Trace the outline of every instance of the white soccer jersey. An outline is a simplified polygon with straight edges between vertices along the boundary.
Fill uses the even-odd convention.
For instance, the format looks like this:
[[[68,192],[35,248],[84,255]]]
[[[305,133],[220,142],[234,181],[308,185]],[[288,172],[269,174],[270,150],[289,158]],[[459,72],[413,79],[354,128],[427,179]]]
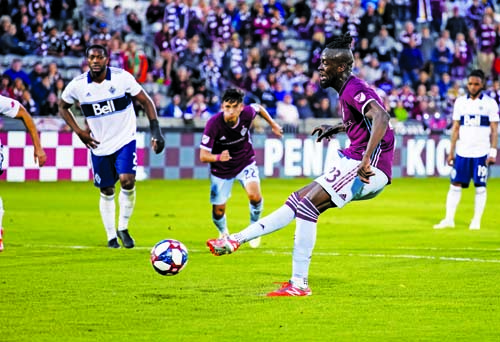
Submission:
[[[457,99],[454,105],[453,120],[460,122],[459,136],[456,147],[456,153],[461,156],[470,158],[486,156],[489,152],[490,146],[490,122],[499,122],[499,107],[495,100],[483,93],[480,97],[474,100],[466,96],[462,96]]]
[[[0,114],[13,118],[17,116],[20,107],[20,103],[16,100],[0,95]]]
[[[63,101],[72,104],[76,101],[78,101],[94,138],[101,143],[92,152],[98,156],[104,156],[112,154],[131,141],[135,139],[136,133],[136,116],[131,98],[141,92],[142,88],[131,74],[124,70],[108,66],[105,80],[101,83],[96,83],[91,80],[89,72],[82,74],[71,81],[64,90],[61,97]]]

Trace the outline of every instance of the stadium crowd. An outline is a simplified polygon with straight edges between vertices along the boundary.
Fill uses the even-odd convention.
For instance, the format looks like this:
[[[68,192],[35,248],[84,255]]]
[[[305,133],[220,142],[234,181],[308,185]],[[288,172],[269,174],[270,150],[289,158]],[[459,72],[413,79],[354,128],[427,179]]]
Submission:
[[[500,15],[495,9],[500,1],[488,0],[456,1],[432,0],[300,0],[296,1],[272,0],[163,0],[116,2],[100,0],[86,0],[80,5],[77,0],[0,0],[0,94],[18,99],[33,116],[56,116],[58,112],[58,99],[69,80],[86,70],[85,49],[92,44],[102,44],[108,48],[111,66],[123,68],[132,73],[154,100],[160,116],[182,118],[187,122],[195,118],[206,119],[219,110],[221,94],[230,84],[246,91],[246,103],[257,102],[265,106],[271,115],[289,127],[293,127],[304,118],[338,118],[337,92],[321,90],[317,70],[321,49],[332,36],[348,32],[354,37],[355,64],[353,70],[377,90],[391,115],[399,121],[417,120],[428,130],[441,131],[449,127],[454,100],[464,93],[466,74],[473,68],[482,68],[488,79],[488,94],[500,102]]]

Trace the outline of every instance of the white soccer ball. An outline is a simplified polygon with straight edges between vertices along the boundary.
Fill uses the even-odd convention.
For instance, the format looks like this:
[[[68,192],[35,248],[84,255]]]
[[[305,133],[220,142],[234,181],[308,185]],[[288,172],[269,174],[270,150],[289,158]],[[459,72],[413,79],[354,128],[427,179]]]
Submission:
[[[171,239],[166,239],[157,243],[151,250],[151,263],[156,272],[162,275],[167,275],[169,276],[178,274],[187,264],[188,260],[188,251],[184,244],[177,240]]]

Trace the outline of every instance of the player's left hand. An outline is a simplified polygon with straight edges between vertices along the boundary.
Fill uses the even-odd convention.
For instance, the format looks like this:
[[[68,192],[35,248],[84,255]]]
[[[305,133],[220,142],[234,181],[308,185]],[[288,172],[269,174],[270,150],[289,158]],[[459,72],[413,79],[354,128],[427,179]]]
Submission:
[[[161,153],[163,151],[165,144],[165,142],[163,137],[160,133],[158,136],[153,136],[151,140],[151,144],[153,151],[157,154]]]
[[[38,162],[39,167],[42,167],[45,163],[47,158],[46,154],[43,149],[39,148],[41,149],[35,149],[34,154],[34,160],[36,164]]]
[[[362,160],[358,168],[357,174],[360,180],[364,183],[369,184],[370,182],[369,178],[375,175],[375,174],[371,168],[369,159],[368,161]]]

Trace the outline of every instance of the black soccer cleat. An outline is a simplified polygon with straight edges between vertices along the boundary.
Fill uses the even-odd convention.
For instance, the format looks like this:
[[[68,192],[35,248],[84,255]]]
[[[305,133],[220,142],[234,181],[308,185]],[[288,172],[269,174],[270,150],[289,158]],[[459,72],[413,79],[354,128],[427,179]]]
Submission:
[[[114,239],[109,240],[107,245],[109,249],[110,248],[114,248],[116,249],[120,248],[120,246],[118,242],[117,238],[112,238]]]
[[[118,236],[122,242],[123,246],[126,248],[133,248],[135,245],[133,238],[130,235],[127,229],[125,230],[118,230],[117,233]]]

